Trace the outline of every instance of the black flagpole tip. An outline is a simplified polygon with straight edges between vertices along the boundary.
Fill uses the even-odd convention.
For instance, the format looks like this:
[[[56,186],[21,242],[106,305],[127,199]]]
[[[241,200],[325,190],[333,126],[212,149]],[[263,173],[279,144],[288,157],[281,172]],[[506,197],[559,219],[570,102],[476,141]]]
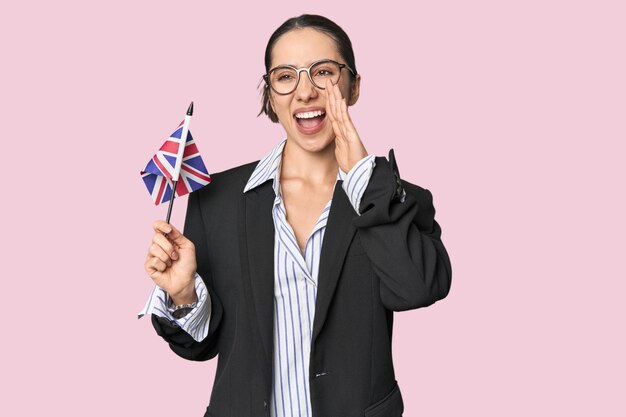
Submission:
[[[188,116],[192,116],[193,114],[193,101],[192,101],[189,106],[188,111],[187,109],[187,114]]]

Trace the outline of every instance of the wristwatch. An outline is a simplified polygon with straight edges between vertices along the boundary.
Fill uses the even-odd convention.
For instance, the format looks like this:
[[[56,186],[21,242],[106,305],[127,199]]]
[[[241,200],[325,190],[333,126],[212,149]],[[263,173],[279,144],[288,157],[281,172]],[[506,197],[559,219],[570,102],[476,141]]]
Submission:
[[[168,308],[169,311],[175,319],[179,319],[185,316],[194,309],[197,305],[197,301],[190,304],[175,305],[170,301],[171,305]]]

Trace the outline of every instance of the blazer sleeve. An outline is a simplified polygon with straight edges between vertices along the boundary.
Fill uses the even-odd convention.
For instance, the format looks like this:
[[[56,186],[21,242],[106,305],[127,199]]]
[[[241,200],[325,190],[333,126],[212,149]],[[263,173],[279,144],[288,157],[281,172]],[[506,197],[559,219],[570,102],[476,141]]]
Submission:
[[[152,323],[158,335],[162,337],[176,354],[186,359],[198,361],[204,361],[215,357],[218,352],[218,340],[221,320],[223,313],[223,306],[213,288],[209,259],[207,258],[208,248],[205,233],[205,229],[199,202],[199,197],[201,189],[189,195],[184,231],[184,235],[194,243],[195,247],[197,263],[197,273],[203,279],[211,300],[211,312],[208,335],[200,342],[195,341],[190,335],[173,322],[153,314]]]
[[[376,157],[376,164],[368,185],[362,198],[360,208],[361,215],[354,220],[363,246],[380,281],[380,294],[383,305],[392,311],[402,311],[427,306],[443,298],[449,293],[451,282],[451,266],[448,254],[441,240],[441,228],[435,220],[435,212],[432,195],[430,191],[400,179],[393,150],[389,152],[389,160],[381,157]]]

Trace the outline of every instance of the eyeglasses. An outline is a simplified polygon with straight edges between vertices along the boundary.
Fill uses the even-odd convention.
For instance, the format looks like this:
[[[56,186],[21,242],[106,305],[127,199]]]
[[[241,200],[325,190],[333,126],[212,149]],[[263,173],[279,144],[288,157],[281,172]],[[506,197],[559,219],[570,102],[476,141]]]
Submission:
[[[308,67],[299,68],[289,65],[284,65],[278,66],[270,70],[268,74],[262,75],[265,81],[278,95],[286,95],[292,93],[298,86],[300,79],[300,73],[304,70],[307,74],[309,79],[314,86],[320,89],[325,89],[326,80],[330,80],[334,84],[338,83],[340,78],[342,69],[346,68],[355,76],[355,72],[345,64],[341,64],[333,60],[325,59],[313,63]]]

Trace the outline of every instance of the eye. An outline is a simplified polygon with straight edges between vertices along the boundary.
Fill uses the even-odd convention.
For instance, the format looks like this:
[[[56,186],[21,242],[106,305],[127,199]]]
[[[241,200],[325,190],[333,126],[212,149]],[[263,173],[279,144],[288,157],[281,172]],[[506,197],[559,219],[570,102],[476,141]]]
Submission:
[[[272,76],[272,81],[275,82],[282,82],[280,83],[292,82],[295,80],[296,76],[293,71],[287,69],[283,69],[283,70],[276,71]]]
[[[329,62],[324,62],[318,64],[312,68],[312,75],[317,78],[333,78],[337,76],[338,70],[337,66],[333,63]]]

